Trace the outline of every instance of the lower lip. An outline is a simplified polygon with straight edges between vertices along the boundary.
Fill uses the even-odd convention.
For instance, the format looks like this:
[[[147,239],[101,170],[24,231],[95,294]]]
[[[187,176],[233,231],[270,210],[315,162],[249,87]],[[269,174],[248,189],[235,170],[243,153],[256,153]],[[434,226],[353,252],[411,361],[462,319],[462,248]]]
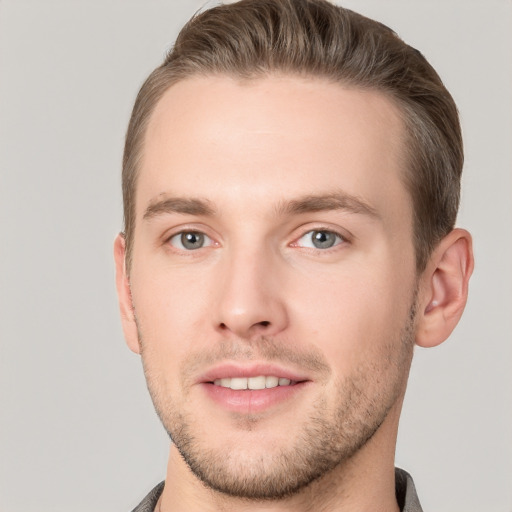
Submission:
[[[290,400],[306,388],[309,383],[308,380],[287,386],[280,386],[258,390],[235,390],[210,383],[202,383],[201,386],[210,399],[227,410],[233,412],[248,414],[258,413],[277,405],[282,404]]]

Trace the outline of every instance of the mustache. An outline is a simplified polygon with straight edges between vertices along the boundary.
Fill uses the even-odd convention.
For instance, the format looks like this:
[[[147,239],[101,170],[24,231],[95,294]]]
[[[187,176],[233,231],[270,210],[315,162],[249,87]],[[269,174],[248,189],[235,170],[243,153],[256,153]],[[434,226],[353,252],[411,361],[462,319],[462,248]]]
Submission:
[[[181,371],[182,382],[187,382],[194,379],[198,373],[209,367],[227,360],[241,362],[261,361],[292,365],[294,367],[309,373],[313,373],[317,376],[327,376],[331,374],[331,369],[324,355],[315,347],[310,346],[306,348],[298,347],[292,344],[277,340],[272,337],[263,336],[254,340],[238,339],[225,339],[218,342],[208,350],[201,350],[190,354],[184,359]]]

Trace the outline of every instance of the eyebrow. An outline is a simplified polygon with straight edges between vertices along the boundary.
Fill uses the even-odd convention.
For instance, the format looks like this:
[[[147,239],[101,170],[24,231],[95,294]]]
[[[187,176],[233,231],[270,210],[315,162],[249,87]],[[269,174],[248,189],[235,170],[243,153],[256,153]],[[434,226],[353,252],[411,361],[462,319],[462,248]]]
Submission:
[[[341,191],[335,193],[315,195],[309,195],[279,204],[277,210],[278,214],[298,214],[331,210],[344,210],[351,213],[367,215],[374,218],[380,218],[378,211],[361,198]]]
[[[364,200],[356,196],[351,195],[345,192],[335,192],[335,193],[304,196],[293,200],[279,202],[276,208],[276,214],[280,216],[332,210],[344,210],[351,213],[367,215],[374,218],[380,218],[378,212]],[[162,199],[151,201],[144,214],[143,219],[149,219],[163,214],[174,213],[187,215],[204,216],[214,216],[216,211],[211,202],[205,199],[195,198],[173,197],[167,197]]]
[[[151,201],[144,214],[143,219],[150,219],[156,216],[168,213],[175,213],[187,215],[193,215],[212,216],[215,214],[215,210],[208,200],[194,198],[168,197],[155,201]]]

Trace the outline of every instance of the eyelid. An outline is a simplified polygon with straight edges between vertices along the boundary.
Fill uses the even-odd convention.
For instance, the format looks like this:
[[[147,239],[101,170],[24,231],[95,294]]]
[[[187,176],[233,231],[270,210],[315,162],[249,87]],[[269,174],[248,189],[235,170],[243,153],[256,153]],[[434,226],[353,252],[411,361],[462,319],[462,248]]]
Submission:
[[[323,225],[318,226],[308,226],[308,229],[304,228],[301,230],[301,234],[299,236],[295,237],[294,241],[290,244],[293,247],[297,247],[305,249],[323,252],[327,252],[330,250],[334,250],[340,246],[345,245],[351,243],[353,237],[345,232],[345,231],[338,228],[330,227]],[[324,249],[320,248],[313,247],[309,247],[299,244],[300,240],[309,234],[314,232],[322,232],[331,233],[335,235],[339,240],[332,246]]]
[[[201,248],[206,248],[219,245],[215,237],[211,234],[209,229],[203,226],[191,225],[180,225],[168,230],[161,238],[163,245],[169,245],[172,249],[183,252],[190,253],[200,250],[200,248],[194,250],[184,248],[176,247],[176,245],[171,244],[171,240],[184,234],[185,233],[195,233],[203,235],[208,242],[208,243]]]
[[[186,251],[186,252],[198,250],[207,247],[214,245],[214,241],[210,237],[204,233],[197,231],[189,231],[185,230],[174,234],[168,239],[168,243],[178,250]],[[188,249],[184,247],[181,241],[182,234],[191,234],[202,235],[204,238],[205,244],[200,247],[196,249]],[[176,239],[180,246],[172,244],[172,239]]]

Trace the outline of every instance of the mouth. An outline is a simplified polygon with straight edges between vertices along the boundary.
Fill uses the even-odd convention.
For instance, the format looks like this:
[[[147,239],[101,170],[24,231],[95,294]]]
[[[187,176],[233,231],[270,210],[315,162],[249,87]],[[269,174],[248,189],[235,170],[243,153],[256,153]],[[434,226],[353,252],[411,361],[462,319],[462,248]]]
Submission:
[[[284,377],[268,376],[260,375],[262,376],[248,377],[228,377],[216,379],[213,381],[213,385],[234,390],[258,390],[275,388],[279,386],[291,386],[297,384],[297,382]]]
[[[255,364],[247,366],[228,363],[220,365],[212,369],[200,378],[198,382],[206,397],[214,403],[216,407],[241,414],[249,414],[260,413],[277,406],[284,406],[292,401],[312,383],[308,377],[294,371],[274,365],[262,364]]]

